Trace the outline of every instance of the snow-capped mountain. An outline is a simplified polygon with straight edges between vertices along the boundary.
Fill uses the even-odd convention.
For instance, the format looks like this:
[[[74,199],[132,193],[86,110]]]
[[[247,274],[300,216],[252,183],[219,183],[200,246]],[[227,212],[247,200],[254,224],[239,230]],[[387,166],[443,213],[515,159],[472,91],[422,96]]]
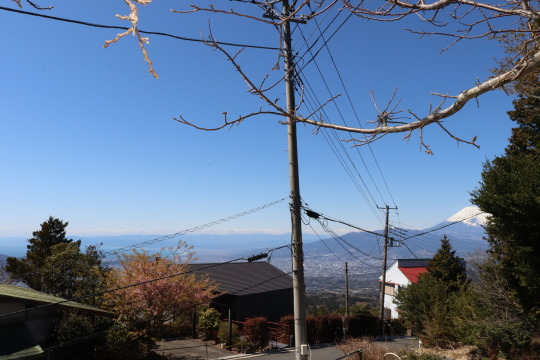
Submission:
[[[446,220],[446,221],[451,222],[456,222],[456,221],[472,226],[480,226],[485,225],[487,221],[487,217],[489,214],[483,212],[476,206],[469,206],[464,208]]]

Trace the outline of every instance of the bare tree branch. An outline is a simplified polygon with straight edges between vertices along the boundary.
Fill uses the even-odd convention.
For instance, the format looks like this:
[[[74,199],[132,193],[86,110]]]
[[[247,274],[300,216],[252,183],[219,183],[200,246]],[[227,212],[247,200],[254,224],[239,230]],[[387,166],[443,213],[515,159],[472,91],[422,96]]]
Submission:
[[[126,16],[117,14],[116,17],[122,20],[129,20],[133,26],[131,28],[123,33],[119,34],[114,39],[105,41],[104,47],[106,48],[112,43],[116,43],[118,40],[127,35],[132,34],[136,35],[139,45],[144,56],[144,60],[148,63],[149,69],[149,73],[153,75],[157,80],[158,74],[154,71],[152,61],[151,61],[145,48],[145,44],[149,44],[149,38],[141,36],[139,32],[137,27],[139,19],[138,16],[138,10],[137,6],[133,1],[139,4],[144,6],[150,4],[152,0],[124,0],[130,9],[130,14]]]
[[[378,105],[372,92],[371,97],[377,113],[368,123],[373,125],[369,128],[354,127],[327,122],[317,115],[320,109],[337,97],[329,98],[321,107],[305,116],[301,115],[303,96],[297,106],[295,115],[291,115],[274,100],[270,99],[270,90],[283,81],[285,74],[269,85],[265,85],[268,75],[256,86],[255,81],[249,78],[238,62],[239,52],[233,56],[219,46],[211,34],[207,44],[225,55],[248,86],[248,92],[259,97],[269,109],[252,112],[230,121],[225,114],[224,124],[213,128],[199,127],[181,117],[177,121],[203,130],[216,130],[238,124],[256,115],[265,114],[287,117],[285,123],[292,121],[312,125],[315,133],[321,128],[325,128],[367,135],[365,139],[351,140],[359,145],[375,141],[390,133],[406,133],[403,139],[409,140],[412,132],[419,131],[421,149],[432,155],[431,147],[423,142],[423,129],[430,124],[438,124],[442,130],[459,143],[465,143],[478,147],[475,137],[471,142],[454,135],[441,122],[459,112],[469,101],[495,89],[511,90],[513,82],[540,69],[540,14],[538,2],[527,0],[507,0],[495,3],[472,0],[419,0],[410,2],[406,0],[341,0],[343,7],[359,17],[379,21],[397,21],[409,16],[417,17],[423,25],[435,27],[436,31],[429,30],[405,29],[423,37],[436,35],[448,37],[453,40],[442,52],[463,40],[480,39],[496,40],[502,37],[515,39],[518,44],[512,54],[499,63],[499,67],[492,78],[477,82],[474,86],[455,94],[431,93],[443,100],[435,108],[430,104],[427,114],[419,115],[411,109],[406,109],[413,120],[398,120],[411,118],[400,115],[405,109],[399,109],[399,101],[395,102],[396,89],[384,108]],[[212,5],[205,7],[191,5],[190,10],[170,10],[176,13],[208,12],[236,16],[268,24],[278,28],[282,24],[288,21],[307,21],[337,6],[338,0],[298,1],[289,15],[285,16],[276,10],[277,0],[254,0],[250,2],[263,9],[264,15],[260,16],[241,12],[234,8],[226,10],[216,8]],[[149,38],[142,37],[138,30],[138,7],[150,4],[153,0],[124,0],[130,10],[129,15],[116,15],[119,19],[131,21],[130,29],[105,42],[105,47],[130,34],[137,36],[138,42],[151,74],[158,78],[145,47]],[[29,4],[41,10],[32,0],[25,0]],[[21,7],[23,0],[12,0]],[[279,68],[279,60],[275,68]]]

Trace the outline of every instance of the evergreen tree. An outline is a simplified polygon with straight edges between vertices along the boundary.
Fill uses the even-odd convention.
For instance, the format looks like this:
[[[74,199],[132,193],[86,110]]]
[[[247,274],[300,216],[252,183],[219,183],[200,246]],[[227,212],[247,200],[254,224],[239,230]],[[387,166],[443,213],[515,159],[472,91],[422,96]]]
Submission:
[[[534,94],[527,96],[520,95],[518,99],[513,101],[514,110],[508,112],[510,119],[516,122],[518,126],[512,129],[512,134],[509,140],[510,143],[506,149],[507,156],[520,155],[532,155],[540,153],[540,85],[538,84],[534,90]]]
[[[458,258],[455,253],[456,251],[452,249],[449,239],[445,235],[441,240],[441,246],[430,262],[428,272],[435,279],[444,284],[448,291],[454,291],[465,284],[467,279],[465,264],[462,259]]]
[[[540,311],[540,284],[537,277],[540,272],[540,261],[538,261],[540,249],[540,154],[516,155],[500,157],[486,163],[482,172],[482,181],[479,187],[471,193],[473,202],[482,210],[490,214],[486,228],[490,245],[490,253],[492,260],[499,266],[523,307],[527,311]]]
[[[47,221],[42,223],[40,230],[33,232],[33,238],[28,239],[26,257],[21,259],[10,257],[7,258],[6,271],[10,273],[13,279],[21,281],[25,283],[32,288],[41,291],[46,287],[43,283],[44,280],[41,272],[46,260],[51,254],[51,250],[55,245],[72,243],[73,239],[67,239],[65,229],[68,225],[68,222],[64,222],[51,216]],[[80,244],[80,240],[76,243]]]
[[[405,319],[410,321],[413,333],[423,334],[430,344],[441,346],[448,346],[458,340],[454,327],[453,318],[456,311],[455,300],[462,290],[466,288],[467,278],[464,264],[455,254],[448,239],[445,235],[441,240],[441,246],[430,262],[427,272],[420,275],[417,282],[399,290],[395,297],[398,307]]]
[[[7,258],[6,270],[14,280],[23,282],[33,289],[64,298],[71,298],[86,295],[90,295],[105,290],[105,279],[108,269],[102,266],[101,262],[103,255],[96,246],[89,246],[84,253],[80,250],[81,241],[66,238],[66,228],[69,224],[51,216],[47,221],[41,224],[40,230],[33,232],[33,238],[28,240],[26,257],[21,259],[11,257]],[[98,305],[100,298],[90,297],[81,299],[81,302]]]
[[[540,251],[540,105],[540,83],[537,72],[522,81],[516,88],[524,90],[514,102],[514,110],[508,112],[510,119],[516,122],[517,126],[513,129],[505,154],[485,163],[483,168],[481,185],[471,193],[473,203],[477,205],[485,212],[491,214],[486,227],[492,260],[499,268],[526,312],[534,311],[540,320],[540,285],[537,280],[540,269],[538,258]]]

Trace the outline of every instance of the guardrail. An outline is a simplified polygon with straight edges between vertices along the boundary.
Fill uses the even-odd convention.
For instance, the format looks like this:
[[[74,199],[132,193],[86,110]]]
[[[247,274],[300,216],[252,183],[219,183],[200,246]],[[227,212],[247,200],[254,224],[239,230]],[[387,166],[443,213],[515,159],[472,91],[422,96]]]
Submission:
[[[362,349],[359,349],[352,352],[346,354],[334,360],[338,360],[346,358],[355,354],[358,354],[359,360],[362,360]]]

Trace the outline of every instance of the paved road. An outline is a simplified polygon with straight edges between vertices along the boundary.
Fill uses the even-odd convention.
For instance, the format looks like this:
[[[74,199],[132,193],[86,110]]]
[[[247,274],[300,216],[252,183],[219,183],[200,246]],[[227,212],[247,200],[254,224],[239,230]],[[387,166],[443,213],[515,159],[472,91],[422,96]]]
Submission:
[[[248,354],[239,354],[222,349],[211,342],[206,343],[200,340],[185,339],[187,340],[165,340],[156,342],[156,347],[154,351],[159,354],[167,356],[169,359],[180,360],[204,360],[208,359],[235,360],[264,360],[280,360],[294,360],[295,356],[294,349],[286,348],[262,353]],[[314,346],[311,350],[311,355],[310,360],[333,360],[338,358],[344,354],[331,344],[330,346]]]
[[[167,356],[169,359],[180,360],[201,360],[222,358],[235,354],[223,349],[216,345],[213,345],[213,341],[207,342],[196,339],[186,339],[184,340],[167,340],[157,341],[154,350],[158,354]]]
[[[224,360],[241,360],[245,359],[250,360],[293,360],[296,358],[295,354],[294,349],[288,348],[283,349],[279,350],[253,354],[247,354],[240,357],[236,357],[235,359],[221,359]],[[332,345],[330,346],[314,347],[311,349],[310,360],[333,360],[340,357],[344,354],[334,346]]]

